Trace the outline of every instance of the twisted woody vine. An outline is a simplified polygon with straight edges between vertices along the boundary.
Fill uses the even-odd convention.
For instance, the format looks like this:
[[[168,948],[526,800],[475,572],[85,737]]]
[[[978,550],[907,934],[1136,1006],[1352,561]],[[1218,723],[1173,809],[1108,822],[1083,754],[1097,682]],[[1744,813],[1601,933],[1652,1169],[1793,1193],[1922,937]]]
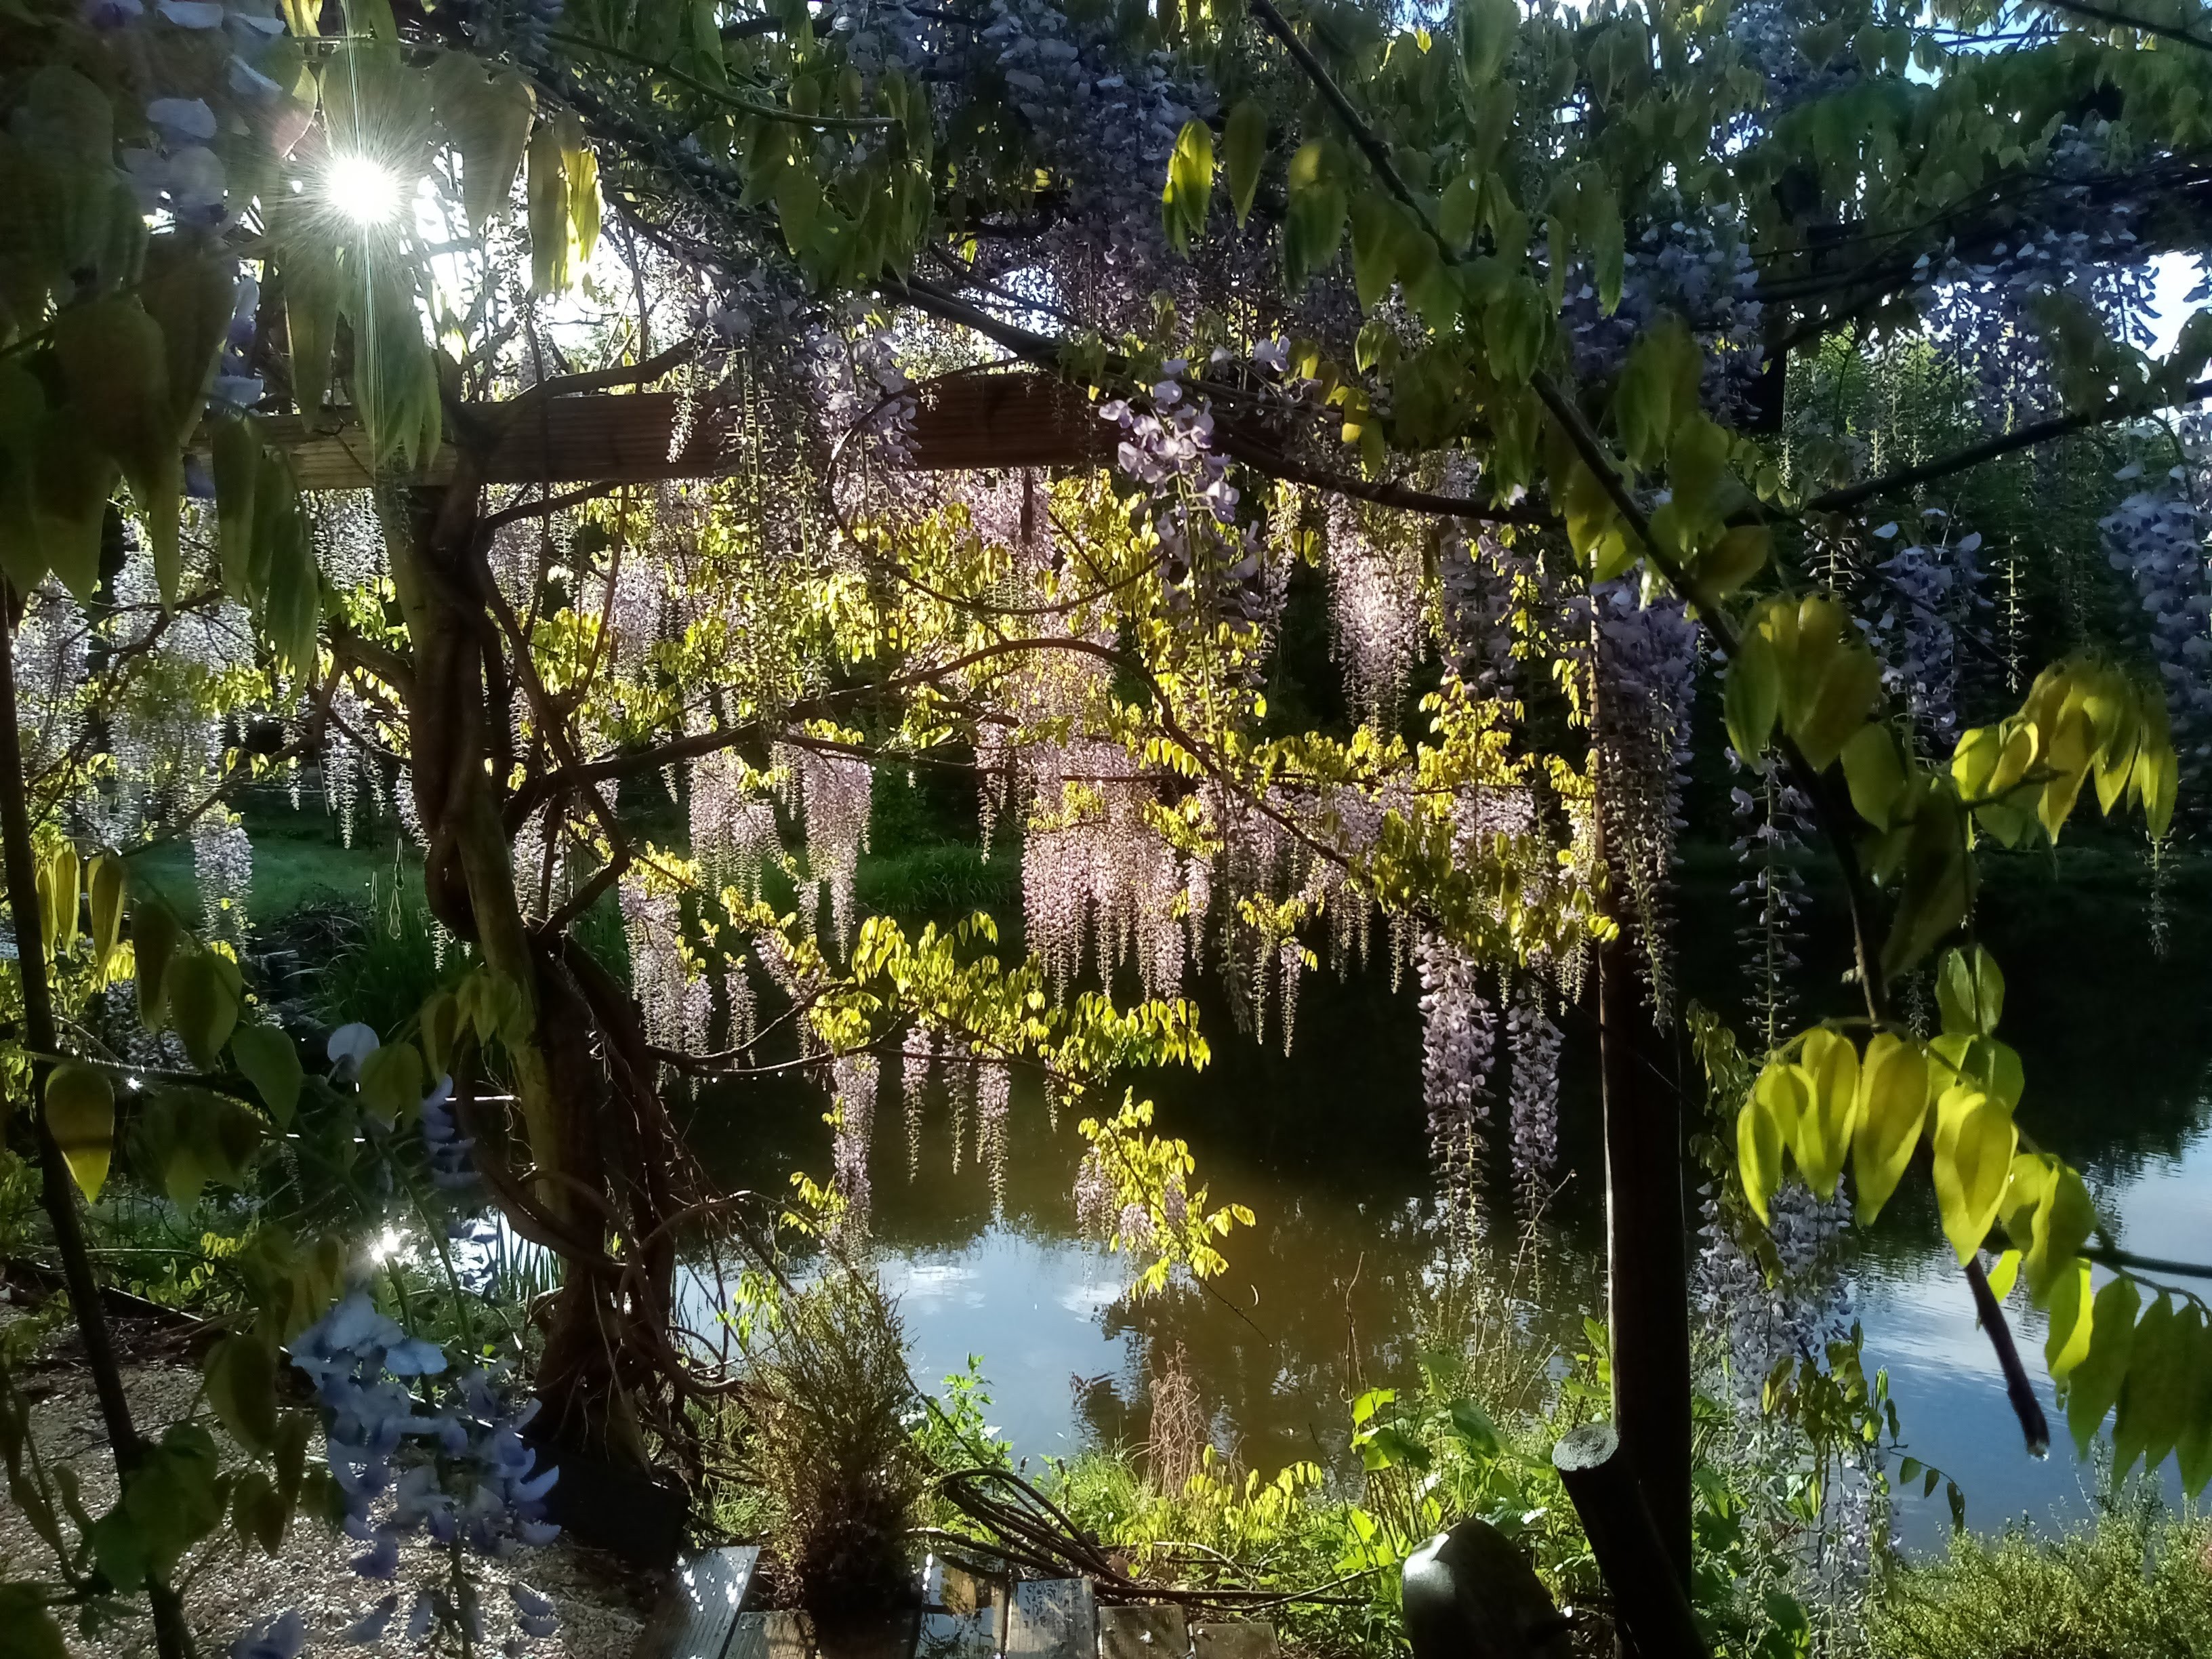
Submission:
[[[100,1513],[41,1461],[18,1378],[0,1392],[10,1496],[48,1549],[0,1586],[0,1648],[38,1654],[144,1616],[165,1659],[211,1639],[289,1659],[310,1637],[297,1611],[239,1632],[191,1630],[184,1593],[208,1551],[329,1526],[334,1566],[392,1586],[344,1639],[476,1647],[551,1636],[551,1604],[518,1578],[497,1607],[477,1569],[546,1546],[562,1457],[680,1464],[695,1408],[737,1386],[677,1319],[679,1268],[708,1242],[770,1273],[790,1232],[866,1249],[878,1120],[943,1087],[1002,1194],[1011,1116],[1040,1097],[1083,1148],[1076,1212],[1149,1291],[1221,1273],[1249,1224],[1127,1080],[1234,1042],[1293,1047],[1304,976],[1364,967],[1418,997],[1433,1173],[1455,1236],[1500,1223],[1480,1171],[1496,1150],[1528,1216],[1559,1179],[1562,1046],[1595,1041],[1603,1083],[1612,1415],[1674,1564],[1691,1565],[1692,1231],[1681,1170],[1698,1110],[1654,1057],[1694,1039],[1724,1128],[1709,1254],[1757,1283],[1802,1229],[1869,1225],[1902,1189],[1927,1189],[2029,1447],[2050,1436],[2003,1304],[2023,1285],[2072,1434],[2201,1491],[2212,1474],[2212,1331],[2204,1303],[2118,1246],[2081,1176],[2036,1138],[2036,1081],[2002,1036],[2007,969],[1978,936],[1987,860],[2092,832],[2143,848],[2153,897],[2200,827],[2212,721],[2205,313],[2160,337],[2146,325],[2152,264],[2203,254],[2212,151],[2212,28],[2185,0],[1450,6],[906,0],[26,0],[0,8],[1,817],[14,945],[4,984],[8,1155],[33,1181],[117,1472]],[[386,796],[415,841],[443,978],[402,1018],[289,1025],[254,955],[246,795],[311,790],[351,832]],[[85,1218],[124,1189],[187,1210],[205,1194],[263,1194],[193,1411],[149,1437],[120,1386]],[[881,779],[920,769],[964,781],[988,860],[1018,862],[1019,915],[920,923],[868,911],[857,890]],[[1692,755],[1717,727],[1732,787],[1753,1018],[1733,1036],[1680,989],[1670,901]],[[830,1163],[774,1202],[717,1193],[687,1139],[690,1091],[794,1070],[823,1091]],[[2104,463],[2082,547],[1974,521],[1978,489],[2089,446]],[[559,1264],[527,1337],[501,1327],[459,1248],[487,1216]],[[2016,593],[2061,556],[2108,574],[2121,625],[2027,626]],[[434,1333],[368,1246],[394,1224],[420,1230],[443,1267]],[[1291,617],[1325,617],[1329,706],[1282,694]],[[1813,868],[1848,900],[1848,957],[1814,949],[1798,924]],[[1885,446],[1901,388],[1942,413],[1942,441]],[[189,846],[198,914],[144,878],[148,853]],[[1747,1381],[1786,1403],[1823,1369],[1786,1348]],[[975,416],[979,384],[1027,415]],[[1201,982],[1231,1029],[1200,1030]]]

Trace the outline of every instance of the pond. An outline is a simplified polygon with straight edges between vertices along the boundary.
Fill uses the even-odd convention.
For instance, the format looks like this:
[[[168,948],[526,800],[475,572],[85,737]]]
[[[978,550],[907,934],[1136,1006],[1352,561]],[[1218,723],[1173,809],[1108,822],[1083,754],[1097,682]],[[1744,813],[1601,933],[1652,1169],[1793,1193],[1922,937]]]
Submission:
[[[1124,1263],[1077,1237],[1072,1187],[1081,1142],[1018,1088],[1002,1194],[970,1154],[956,1170],[947,1105],[927,1102],[914,1176],[895,1082],[878,1108],[874,1139],[872,1237],[927,1383],[979,1358],[994,1401],[989,1417],[1022,1456],[1066,1455],[1089,1442],[1142,1437],[1147,1376],[1178,1349],[1222,1444],[1264,1473],[1308,1455],[1340,1468],[1349,1436],[1346,1402],[1360,1388],[1404,1376],[1419,1345],[1420,1285],[1442,1259],[1419,1084],[1419,1030],[1414,989],[1376,969],[1340,983],[1328,973],[1308,975],[1291,1054],[1236,1037],[1218,1002],[1205,1005],[1215,1057],[1206,1071],[1135,1079],[1160,1104],[1160,1127],[1189,1140],[1212,1200],[1250,1205],[1258,1224],[1231,1235],[1229,1271],[1210,1285],[1139,1301],[1127,1295]],[[2212,1107],[2207,1101],[2212,962],[2185,921],[2164,959],[2146,948],[2139,879],[2127,872],[2074,887],[2024,870],[2010,879],[1985,937],[2013,975],[2002,1034],[2021,1050],[2029,1082],[2021,1115],[2040,1143],[2077,1164],[2126,1248],[2161,1257],[2212,1260]],[[2014,1298],[2014,1329],[2058,1433],[2047,1460],[2028,1457],[1933,1207],[1909,1182],[1849,1266],[1869,1365],[1887,1367],[1910,1452],[1957,1479],[1978,1530],[2014,1516],[2055,1517],[2085,1507],[2094,1472],[2079,1464],[2041,1366],[2039,1322]],[[1538,1310],[1531,1335],[1575,1349],[1585,1314],[1601,1316],[1602,1228],[1593,1031],[1570,1010],[1561,1074],[1561,1189],[1516,1262],[1504,1183],[1498,1182],[1483,1271],[1511,1274]],[[793,1170],[823,1172],[830,1159],[820,1096],[793,1089],[700,1103],[696,1124],[711,1163],[732,1183],[780,1192]],[[1684,890],[1681,974],[1686,994],[1735,1014],[1734,908],[1717,876]],[[1949,1516],[1941,1491],[1900,1501],[1899,1529],[1912,1547],[1940,1541]],[[1816,912],[1805,960],[1842,962],[1833,916]],[[1806,1006],[1847,1012],[1847,988]]]

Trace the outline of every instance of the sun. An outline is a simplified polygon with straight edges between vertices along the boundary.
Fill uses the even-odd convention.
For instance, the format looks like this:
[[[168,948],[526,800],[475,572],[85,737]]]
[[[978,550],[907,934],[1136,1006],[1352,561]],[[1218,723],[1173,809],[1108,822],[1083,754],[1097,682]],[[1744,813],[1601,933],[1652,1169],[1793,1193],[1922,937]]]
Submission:
[[[339,156],[331,163],[326,182],[327,197],[332,207],[365,227],[384,223],[396,216],[401,203],[400,180],[392,170],[369,156],[356,154]]]

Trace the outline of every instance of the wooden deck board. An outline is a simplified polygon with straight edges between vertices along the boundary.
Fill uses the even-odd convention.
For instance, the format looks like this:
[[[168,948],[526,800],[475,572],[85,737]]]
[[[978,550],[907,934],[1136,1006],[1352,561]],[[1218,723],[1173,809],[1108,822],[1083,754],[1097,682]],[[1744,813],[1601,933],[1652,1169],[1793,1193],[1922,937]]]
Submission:
[[[756,1545],[712,1549],[681,1560],[632,1650],[632,1659],[725,1659],[732,1632],[757,1565],[760,1550]]]

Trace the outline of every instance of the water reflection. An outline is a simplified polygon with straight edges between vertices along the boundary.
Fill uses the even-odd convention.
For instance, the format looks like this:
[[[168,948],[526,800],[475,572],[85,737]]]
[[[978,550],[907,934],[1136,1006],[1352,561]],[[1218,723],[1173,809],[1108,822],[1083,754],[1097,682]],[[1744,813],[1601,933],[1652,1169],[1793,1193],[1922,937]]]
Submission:
[[[1004,1195],[970,1158],[954,1169],[945,1103],[926,1106],[921,1165],[911,1178],[895,1085],[887,1088],[876,1121],[872,1223],[888,1285],[900,1298],[922,1379],[933,1380],[980,1355],[994,1397],[993,1419],[1023,1455],[1063,1455],[1085,1442],[1140,1437],[1146,1371],[1178,1349],[1224,1444],[1263,1471],[1302,1456],[1338,1461],[1349,1438],[1346,1402],[1361,1386],[1406,1377],[1423,1340],[1417,1312],[1440,1259],[1419,1095],[1418,1025],[1412,993],[1376,971],[1345,984],[1309,975],[1292,1055],[1235,1038],[1222,1007],[1206,1010],[1217,1060],[1206,1071],[1137,1079],[1159,1103],[1162,1129],[1190,1139],[1214,1203],[1243,1201],[1260,1220],[1228,1241],[1231,1271],[1213,1285],[1140,1301],[1123,1296],[1120,1264],[1074,1237],[1075,1136],[1018,1091]],[[2080,1164],[2129,1249],[2160,1256],[2212,1260],[2212,1146],[2205,1094],[2212,956],[2185,943],[2164,963],[2149,957],[2131,908],[2043,895],[2030,884],[2029,900],[2002,907],[2014,925],[1985,936],[2013,971],[2003,1034],[2021,1050],[2030,1081],[2021,1114],[2040,1143]],[[2047,1397],[2060,1441],[2044,1463],[2027,1458],[1925,1188],[1909,1182],[1851,1266],[1871,1365],[1887,1365],[1911,1451],[1960,1480],[1975,1526],[2079,1509],[2088,1481]],[[1569,1010],[1561,1091],[1562,1188],[1540,1226],[1542,1280],[1517,1280],[1528,1341],[1572,1348],[1585,1314],[1601,1315],[1601,1202],[1590,1033]],[[791,1170],[829,1164],[820,1097],[796,1086],[699,1103],[695,1134],[725,1177],[761,1191],[782,1190]],[[1731,908],[1717,892],[1687,914],[1681,976],[1688,994],[1727,1008],[1735,994]],[[1948,1525],[1942,1497],[1901,1506],[1907,1542],[1934,1542]],[[1492,1182],[1491,1237],[1509,1242],[1517,1230],[1501,1179]],[[2043,1390],[2039,1322],[2019,1310],[2020,1343]],[[1849,988],[1838,988],[1808,1013],[1850,1011]],[[2066,973],[2039,979],[2034,963],[2056,957]]]

